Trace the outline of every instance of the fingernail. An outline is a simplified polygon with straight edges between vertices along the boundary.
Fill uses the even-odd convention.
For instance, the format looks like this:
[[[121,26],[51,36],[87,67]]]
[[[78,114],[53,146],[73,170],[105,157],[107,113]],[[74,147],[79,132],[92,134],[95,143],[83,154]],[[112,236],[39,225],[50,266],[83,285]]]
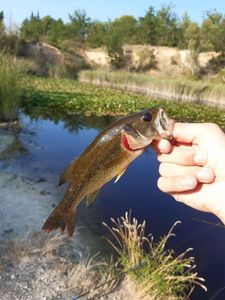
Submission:
[[[181,180],[182,187],[183,186],[186,188],[194,188],[196,185],[196,181],[195,177],[193,177],[189,176],[191,177],[186,177]]]
[[[199,165],[202,165],[206,163],[207,162],[207,158],[205,153],[201,152],[197,152],[194,157],[194,159],[193,157],[195,163]]]

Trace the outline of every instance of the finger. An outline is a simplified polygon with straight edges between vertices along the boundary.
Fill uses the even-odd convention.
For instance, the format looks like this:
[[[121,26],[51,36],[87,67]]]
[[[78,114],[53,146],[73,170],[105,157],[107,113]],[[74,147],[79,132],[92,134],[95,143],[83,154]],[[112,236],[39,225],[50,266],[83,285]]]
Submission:
[[[151,145],[152,148],[158,153],[169,153],[171,151],[172,147],[171,143],[167,140],[165,139],[164,139],[157,141],[153,141]]]
[[[159,172],[162,177],[172,177],[177,176],[175,177],[182,176],[193,176],[197,178],[198,182],[205,183],[210,183],[214,181],[215,177],[215,175],[213,169],[194,166],[183,166],[175,164],[167,163],[161,163],[159,168]]]
[[[173,177],[168,178],[166,177],[161,177],[159,178],[157,183],[160,190],[167,193],[177,193],[187,191],[194,189],[197,185],[198,183],[197,179],[193,176],[175,176]]]
[[[157,158],[161,162],[165,162],[183,165],[186,166],[190,166],[197,165],[202,166],[206,164],[207,162],[207,156],[205,152],[203,151],[196,150],[192,149],[178,147],[174,146],[172,150],[169,154],[165,153],[159,154]]]
[[[212,210],[207,206],[205,201],[203,199],[207,197],[206,196],[202,198],[199,198],[198,192],[201,188],[201,184],[200,184],[192,191],[186,191],[179,193],[171,193],[171,197],[172,195],[176,201],[181,202],[195,209],[206,212],[212,212]]]
[[[210,135],[214,136],[214,132],[222,132],[221,128],[220,130],[218,126],[218,125],[211,123],[180,123],[178,122],[174,124],[173,129],[173,135],[174,139],[178,142],[185,143],[191,143],[198,144],[201,139],[205,139],[204,138],[206,135],[208,139]]]

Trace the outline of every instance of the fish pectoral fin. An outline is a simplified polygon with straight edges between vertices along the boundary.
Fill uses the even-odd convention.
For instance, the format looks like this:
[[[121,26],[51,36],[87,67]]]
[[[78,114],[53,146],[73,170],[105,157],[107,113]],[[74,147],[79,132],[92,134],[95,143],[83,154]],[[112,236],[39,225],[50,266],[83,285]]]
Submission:
[[[118,181],[125,172],[127,168],[128,167],[124,168],[120,173],[119,172],[114,182],[115,183]]]
[[[86,202],[86,206],[89,207],[93,202],[99,192],[100,192],[101,189],[102,188],[98,189],[91,193],[86,196],[87,201]]]
[[[59,181],[59,185],[61,185],[72,178],[72,175],[74,171],[76,162],[77,160],[77,158],[75,158],[75,159],[71,161],[69,165],[68,165],[60,176]]]

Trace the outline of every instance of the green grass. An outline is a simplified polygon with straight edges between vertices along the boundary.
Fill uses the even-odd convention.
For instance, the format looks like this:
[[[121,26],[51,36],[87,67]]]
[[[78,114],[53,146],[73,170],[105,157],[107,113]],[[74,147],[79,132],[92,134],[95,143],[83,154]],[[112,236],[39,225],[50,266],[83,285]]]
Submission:
[[[109,230],[111,233],[113,238],[108,241],[116,251],[118,255],[117,268],[121,267],[121,273],[124,273],[130,277],[137,285],[137,289],[141,291],[144,296],[149,295],[151,300],[164,299],[187,299],[193,290],[193,286],[199,286],[207,291],[206,287],[203,285],[204,279],[198,276],[197,272],[195,270],[194,258],[186,255],[193,249],[189,249],[177,256],[175,255],[174,251],[170,249],[166,249],[167,243],[170,238],[175,236],[173,232],[175,226],[181,222],[176,222],[165,236],[161,238],[159,242],[155,243],[152,235],[145,237],[145,222],[139,225],[135,218],[131,218],[131,214],[126,213],[124,217],[117,218],[116,222],[113,218],[111,227],[103,223]]]
[[[27,110],[34,110],[34,108],[49,111],[72,114],[80,113],[88,115],[122,115],[140,110],[148,107],[159,106],[164,107],[170,116],[178,121],[197,122],[215,122],[223,128],[225,129],[225,114],[223,110],[201,104],[187,103],[188,102],[166,100],[154,99],[148,96],[126,92],[120,90],[103,88],[90,84],[83,83],[72,80],[60,79],[50,79],[34,78],[29,81],[28,87],[23,98],[23,107]]]
[[[6,122],[13,121],[17,119],[17,115],[20,104],[20,97],[22,93],[23,89],[23,82],[26,68],[25,64],[14,57],[4,54],[0,52],[0,121]]]

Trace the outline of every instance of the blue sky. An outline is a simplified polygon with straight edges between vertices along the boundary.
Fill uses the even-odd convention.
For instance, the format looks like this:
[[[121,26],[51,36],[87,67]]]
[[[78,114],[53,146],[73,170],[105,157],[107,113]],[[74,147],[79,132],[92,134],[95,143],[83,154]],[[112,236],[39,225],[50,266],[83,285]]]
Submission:
[[[0,11],[3,10],[5,14],[5,21],[8,25],[10,20],[18,24],[27,17],[29,17],[32,11],[35,12],[39,11],[41,17],[46,15],[50,15],[54,18],[62,18],[65,22],[68,21],[68,14],[73,12],[78,9],[84,9],[92,20],[97,20],[106,21],[109,19],[114,19],[122,15],[132,15],[135,17],[143,16],[150,5],[151,5],[157,9],[163,4],[168,4],[172,3],[174,6],[174,10],[180,18],[186,10],[193,21],[201,22],[203,14],[207,10],[216,9],[225,14],[225,0],[190,0],[186,1],[178,0],[164,0],[160,1],[154,0],[155,1],[145,0],[63,0],[41,0],[37,1],[25,0],[5,0],[0,2]]]

